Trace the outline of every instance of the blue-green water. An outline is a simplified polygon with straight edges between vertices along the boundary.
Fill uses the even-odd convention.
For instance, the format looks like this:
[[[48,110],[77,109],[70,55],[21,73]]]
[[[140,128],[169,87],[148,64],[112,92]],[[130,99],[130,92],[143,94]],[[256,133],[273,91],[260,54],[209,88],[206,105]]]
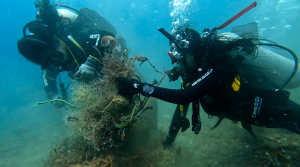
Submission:
[[[46,100],[41,77],[41,69],[21,56],[18,52],[15,42],[22,37],[22,28],[26,23],[35,19],[36,11],[33,0],[23,1],[2,1],[0,7],[1,32],[0,63],[0,89],[0,166],[18,167],[23,166],[33,167],[43,165],[42,160],[47,158],[53,141],[56,141],[66,136],[67,129],[62,119],[66,111],[62,109],[56,109],[51,105],[33,107],[33,103]],[[77,9],[85,7],[95,10],[108,20],[126,40],[128,46],[131,50],[130,56],[139,55],[148,57],[160,72],[165,67],[171,69],[171,61],[166,53],[169,48],[168,40],[156,30],[159,28],[164,28],[170,32],[174,21],[173,11],[178,12],[187,20],[187,24],[200,32],[206,27],[214,27],[220,25],[253,2],[252,0],[200,0],[180,1],[154,0],[148,1],[144,0],[136,1],[132,0],[88,1],[70,0],[52,1],[54,3],[62,3]],[[214,131],[209,130],[217,120],[211,120],[203,118],[204,125],[200,135],[194,136],[191,130],[179,134],[175,144],[188,152],[192,152],[192,155],[181,158],[193,159],[193,163],[202,166],[238,166],[256,160],[246,158],[269,154],[265,147],[275,148],[282,147],[282,151],[288,150],[287,155],[292,156],[290,160],[299,163],[300,155],[296,152],[291,151],[296,143],[300,143],[300,136],[284,131],[255,128],[259,136],[260,141],[255,141],[238,125],[234,125],[228,121]],[[272,40],[293,50],[296,54],[300,55],[300,49],[298,45],[300,36],[300,2],[296,0],[257,0],[258,6],[253,9],[224,29],[219,33],[230,31],[233,26],[258,21],[260,36]],[[176,105],[159,101],[159,119],[158,126],[167,131]],[[140,69],[146,80],[151,81],[155,78],[159,79],[160,75],[154,72],[149,65],[144,65]],[[180,82],[169,83],[166,78],[161,85],[162,87],[179,88]],[[291,90],[293,100],[300,103],[299,89]],[[62,80],[69,83],[69,78],[63,74]],[[186,1],[189,5],[183,6]]]

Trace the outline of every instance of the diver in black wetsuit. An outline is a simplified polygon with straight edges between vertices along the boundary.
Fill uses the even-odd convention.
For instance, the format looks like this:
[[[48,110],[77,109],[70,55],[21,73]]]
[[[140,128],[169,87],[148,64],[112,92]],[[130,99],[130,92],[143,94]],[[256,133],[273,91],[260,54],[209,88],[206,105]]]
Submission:
[[[296,58],[294,53],[288,49],[279,45],[265,43],[257,38],[253,38],[241,37],[230,40],[225,36],[216,37],[215,32],[210,33],[201,39],[199,32],[189,28],[180,30],[172,35],[161,29],[159,30],[171,41],[171,52],[168,53],[172,59],[172,63],[177,63],[176,67],[169,72],[169,76],[171,80],[176,80],[180,75],[182,78],[182,89],[178,90],[156,87],[146,83],[139,83],[137,80],[120,77],[116,78],[119,83],[119,94],[125,96],[131,96],[134,94],[140,93],[148,97],[154,97],[167,102],[178,104],[170,128],[169,135],[163,144],[165,148],[172,144],[180,128],[184,130],[189,127],[189,122],[185,118],[187,109],[189,104],[193,103],[192,129],[196,135],[199,133],[202,124],[199,112],[199,102],[206,113],[210,115],[219,117],[219,121],[212,129],[216,128],[225,117],[235,122],[241,121],[243,127],[254,137],[257,138],[252,131],[251,125],[270,128],[283,128],[291,131],[300,134],[299,126],[300,116],[300,106],[291,100],[289,100],[290,93],[283,89],[292,78],[296,71],[294,71],[291,77],[281,87],[266,79],[263,86],[254,87],[259,84],[250,84],[244,78],[251,78],[249,74],[243,75],[244,71],[238,68],[238,63],[243,63],[243,54],[246,55],[258,56],[258,49],[264,45],[270,45],[287,50]],[[226,39],[225,43],[221,38]],[[231,55],[235,52],[235,56]],[[180,40],[177,40],[178,35]]]
[[[23,29],[23,37],[17,42],[17,46],[20,53],[27,59],[36,64],[40,65],[43,72],[42,76],[44,83],[44,88],[47,94],[47,98],[51,100],[58,99],[66,100],[67,96],[66,89],[60,80],[59,73],[65,71],[69,72],[70,77],[76,76],[77,79],[86,82],[92,81],[93,79],[101,77],[102,63],[102,59],[105,55],[106,52],[113,52],[116,54],[122,54],[123,51],[127,49],[125,40],[120,36],[115,37],[117,33],[116,29],[112,25],[96,12],[87,8],[81,8],[79,11],[64,5],[51,5],[48,0],[35,1],[35,5],[38,11],[36,17],[37,19],[26,24]],[[59,85],[62,96],[58,95],[57,82],[57,78],[59,78]],[[57,108],[64,106],[60,103],[54,103]],[[26,31],[31,32],[28,35]]]

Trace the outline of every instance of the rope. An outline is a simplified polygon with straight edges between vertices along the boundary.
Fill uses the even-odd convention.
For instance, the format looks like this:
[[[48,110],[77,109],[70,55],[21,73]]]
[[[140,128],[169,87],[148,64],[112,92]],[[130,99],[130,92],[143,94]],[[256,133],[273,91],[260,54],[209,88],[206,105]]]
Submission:
[[[80,109],[80,108],[71,104],[64,100],[60,99],[55,99],[53,100],[46,101],[42,102],[39,102],[33,105],[34,106],[40,105],[43,104],[47,104],[57,102],[61,102],[65,104],[71,106],[69,107],[73,107],[79,109]]]

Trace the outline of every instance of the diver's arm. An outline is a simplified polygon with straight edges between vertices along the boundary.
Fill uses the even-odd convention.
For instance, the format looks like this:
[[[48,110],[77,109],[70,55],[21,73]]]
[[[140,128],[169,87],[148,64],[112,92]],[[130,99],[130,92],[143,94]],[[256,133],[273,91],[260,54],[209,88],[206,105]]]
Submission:
[[[220,71],[212,69],[209,69],[203,76],[199,76],[199,77],[192,85],[185,89],[179,90],[181,89],[171,89],[158,87],[154,87],[154,91],[149,96],[154,97],[164,101],[172,103],[185,105],[190,103],[198,99],[202,96],[208,93],[214,89],[219,89],[220,87],[224,87],[226,83],[223,79],[223,75]],[[139,92],[144,95],[145,93],[143,92]]]
[[[178,89],[171,89],[158,87],[154,87],[155,91],[151,94],[151,96],[164,101],[176,104],[185,105],[186,105],[192,102],[197,99],[199,99],[202,94],[194,91],[194,88],[190,87],[192,88],[182,90]]]
[[[47,96],[47,98],[52,100],[55,96],[57,96],[58,91],[57,90],[57,84],[56,80],[57,76],[57,73],[46,70],[44,70],[43,75],[44,88],[46,92]]]
[[[35,6],[37,9],[37,13],[36,17],[37,19],[42,21],[45,25],[44,27],[47,31],[49,36],[49,38],[53,38],[55,34],[59,29],[58,27],[59,27],[61,20],[55,7],[49,3],[49,0],[40,0],[42,1],[37,1],[35,2]]]
[[[224,70],[216,69],[208,69],[205,73],[192,83],[192,85],[187,88],[182,90],[174,89],[170,89],[158,87],[155,87],[151,85],[143,83],[139,83],[136,79],[128,79],[124,77],[118,77],[117,80],[119,84],[119,89],[118,93],[123,96],[129,96],[133,94],[141,93],[145,96],[149,96],[154,97],[167,102],[184,105],[188,104],[211,92],[223,89],[227,86],[229,81],[234,77],[234,73],[229,73]]]

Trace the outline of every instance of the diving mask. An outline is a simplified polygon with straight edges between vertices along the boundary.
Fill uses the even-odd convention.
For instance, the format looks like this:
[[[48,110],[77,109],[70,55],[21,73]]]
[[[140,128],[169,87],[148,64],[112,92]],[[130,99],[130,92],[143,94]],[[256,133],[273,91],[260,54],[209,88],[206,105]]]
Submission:
[[[172,64],[176,63],[177,61],[178,63],[178,59],[179,60],[184,56],[176,50],[176,47],[174,43],[172,43],[171,46],[171,50],[167,51],[168,54],[172,61]]]

